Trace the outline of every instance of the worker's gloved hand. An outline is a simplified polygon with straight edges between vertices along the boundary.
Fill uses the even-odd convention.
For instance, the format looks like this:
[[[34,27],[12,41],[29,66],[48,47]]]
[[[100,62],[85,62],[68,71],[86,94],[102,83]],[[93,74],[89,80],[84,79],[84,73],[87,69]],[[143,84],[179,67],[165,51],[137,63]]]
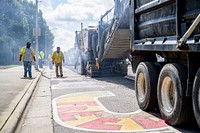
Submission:
[[[35,56],[33,59],[34,59],[34,62],[36,62]]]
[[[19,61],[23,60],[22,59],[22,55],[20,53]]]

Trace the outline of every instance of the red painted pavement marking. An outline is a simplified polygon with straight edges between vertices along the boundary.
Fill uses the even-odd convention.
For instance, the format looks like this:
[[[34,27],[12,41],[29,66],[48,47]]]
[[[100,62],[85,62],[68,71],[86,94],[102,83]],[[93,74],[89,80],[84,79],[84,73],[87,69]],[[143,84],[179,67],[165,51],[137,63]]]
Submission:
[[[115,123],[119,122],[119,119],[117,118],[100,118],[91,122],[86,123],[81,125],[79,125],[79,127],[84,128],[92,129],[105,130],[120,130],[120,127],[122,126],[119,125],[105,124],[110,122]]]
[[[95,114],[98,114],[99,111],[89,111],[91,112],[87,111],[89,112],[78,112],[64,113],[59,113],[60,119],[61,117],[61,120],[66,122],[67,121],[77,120],[75,117],[75,115],[78,115],[83,117],[95,115],[97,116],[99,116]]]
[[[135,116],[131,119],[134,121],[143,126],[144,128],[149,129],[162,127],[166,126],[166,122],[165,124],[164,120],[160,119],[157,121],[155,121],[149,118],[149,117],[153,117],[151,116],[147,117],[149,116],[144,116],[138,115],[140,116]]]
[[[103,92],[87,92],[70,94],[65,96],[60,97],[55,99],[53,103],[54,107],[54,111],[58,112],[53,115],[58,114],[55,116],[57,116],[55,120],[62,125],[68,127],[72,127],[84,130],[89,129],[89,131],[108,131],[106,130],[113,131],[143,131],[141,130],[146,131],[145,129],[156,129],[163,128],[165,127],[167,131],[167,129],[168,125],[161,119],[145,112],[131,113],[130,114],[126,113],[125,114],[121,113],[119,114],[110,112],[104,108],[97,102],[97,97],[110,96],[114,96],[110,93],[101,91]],[[93,100],[95,101],[89,101],[89,99]],[[127,124],[126,126],[126,122],[130,122]]]

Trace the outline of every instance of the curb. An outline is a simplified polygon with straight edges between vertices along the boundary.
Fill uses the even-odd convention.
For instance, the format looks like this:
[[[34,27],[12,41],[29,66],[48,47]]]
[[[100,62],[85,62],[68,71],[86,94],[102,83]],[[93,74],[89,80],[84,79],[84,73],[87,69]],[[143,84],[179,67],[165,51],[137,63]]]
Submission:
[[[22,97],[16,106],[13,111],[8,118],[3,127],[1,131],[0,132],[3,133],[14,133],[16,128],[17,128],[18,123],[21,119],[21,117],[23,114],[26,107],[27,106],[30,99],[35,89],[42,74],[42,73],[45,69],[44,68],[41,72],[40,70],[36,77],[36,79],[35,79],[27,86],[26,86],[25,90],[26,90]]]

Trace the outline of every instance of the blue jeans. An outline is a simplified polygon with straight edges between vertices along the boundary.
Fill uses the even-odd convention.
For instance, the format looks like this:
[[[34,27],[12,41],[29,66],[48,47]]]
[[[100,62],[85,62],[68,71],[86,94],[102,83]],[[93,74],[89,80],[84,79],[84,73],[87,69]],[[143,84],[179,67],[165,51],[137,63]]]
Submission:
[[[42,59],[39,59],[39,68],[43,68]]]
[[[27,71],[29,75],[29,77],[32,77],[32,73],[31,69],[32,65],[32,61],[24,61],[24,77],[27,77]]]

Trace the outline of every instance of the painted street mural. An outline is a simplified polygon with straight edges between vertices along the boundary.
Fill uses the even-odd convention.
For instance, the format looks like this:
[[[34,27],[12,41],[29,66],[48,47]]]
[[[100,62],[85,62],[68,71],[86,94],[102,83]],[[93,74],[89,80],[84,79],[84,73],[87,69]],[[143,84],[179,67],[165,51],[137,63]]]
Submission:
[[[160,117],[153,114],[146,113],[140,110],[136,111],[137,112],[125,113],[118,113],[112,112],[106,109],[101,103],[98,99],[102,97],[108,97],[115,96],[114,94],[109,91],[92,91],[90,92],[81,92],[64,95],[53,99],[53,106],[54,120],[59,124],[65,127],[82,130],[88,131],[105,132],[120,132],[153,131],[159,130],[160,131],[166,131],[170,128],[169,127]]]

